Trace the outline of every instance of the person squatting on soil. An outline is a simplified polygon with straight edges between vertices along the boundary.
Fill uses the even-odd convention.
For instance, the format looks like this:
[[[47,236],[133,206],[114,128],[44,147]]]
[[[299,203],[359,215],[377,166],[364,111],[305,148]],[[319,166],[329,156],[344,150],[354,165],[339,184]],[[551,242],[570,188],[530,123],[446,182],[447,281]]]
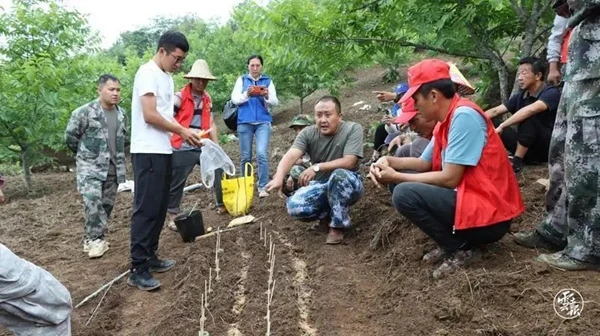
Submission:
[[[402,111],[394,121],[394,123],[402,125],[408,125],[410,129],[416,133],[417,137],[413,140],[400,146],[394,154],[395,157],[420,157],[428,145],[433,135],[433,131],[437,122],[436,120],[425,120],[418,112],[415,108],[414,101],[413,99],[407,99],[402,105]],[[397,139],[402,138],[402,135],[396,138]],[[393,146],[391,142],[389,146]]]
[[[183,77],[191,81],[179,92],[175,92],[174,113],[175,120],[181,125],[190,129],[201,130],[203,138],[211,139],[214,143],[219,144],[217,127],[214,121],[211,98],[206,89],[210,80],[217,80],[212,74],[206,61],[200,58],[193,65],[189,73]],[[180,205],[183,195],[183,190],[188,177],[193,171],[196,166],[200,164],[199,159],[202,149],[186,144],[179,135],[173,134],[171,138],[171,145],[173,149],[172,159],[173,163],[172,174],[169,197],[168,214],[168,229],[178,231],[173,219],[180,213]],[[223,170],[218,168],[215,172],[214,188],[217,211],[220,215],[227,212],[224,206],[221,185]]]
[[[248,58],[248,67],[249,73],[238,78],[231,94],[231,101],[238,106],[238,125],[237,129],[240,147],[241,159],[241,175],[245,174],[245,164],[252,161],[252,152],[253,140],[256,135],[256,147],[258,167],[258,189],[260,198],[267,197],[266,185],[269,178],[269,165],[268,148],[271,132],[272,117],[270,111],[270,107],[279,105],[275,87],[270,77],[262,74],[263,58],[259,55],[253,55]]]
[[[17,335],[38,336],[71,336],[71,324],[70,317],[72,310],[71,294],[58,280],[45,270],[17,256],[8,248],[0,243],[0,297],[0,324]]]
[[[388,115],[387,113],[376,127],[373,142],[374,151],[370,161],[367,162],[366,165],[373,163],[381,156],[384,146],[401,134],[400,128],[393,121],[401,112],[400,106],[396,103],[408,89],[408,83],[400,83],[395,87],[395,92],[379,91],[375,91],[377,99],[381,102],[386,102],[393,101],[394,103]]]
[[[85,234],[83,246],[83,252],[88,254],[89,258],[100,258],[109,249],[109,245],[105,238],[107,231],[107,223],[113,209],[117,192],[118,184],[125,182],[126,175],[125,154],[125,142],[127,138],[127,129],[125,112],[117,105],[120,99],[120,81],[112,75],[104,74],[97,81],[99,98],[76,109],[72,113],[65,132],[65,139],[67,147],[76,154],[76,169],[77,189],[83,197],[85,224]]]
[[[160,282],[153,277],[151,272],[165,272],[174,267],[175,261],[158,259],[159,238],[166,218],[172,174],[172,156],[171,133],[177,134],[186,142],[193,146],[201,146],[200,137],[197,130],[184,127],[173,119],[174,97],[174,84],[171,74],[182,64],[189,49],[189,45],[185,36],[178,32],[168,31],[160,37],[156,54],[150,61],[140,66],[135,76],[132,97],[132,117],[131,158],[134,176],[135,189],[131,222],[131,272],[127,284],[143,290],[152,290],[161,286]]]
[[[506,149],[514,155],[510,160],[516,174],[522,170],[524,162],[547,162],[549,146],[561,93],[557,87],[548,85],[544,82],[546,68],[544,63],[539,59],[532,57],[524,57],[519,63],[517,78],[521,91],[511,96],[507,102],[486,111],[487,116],[492,119],[496,128],[496,132],[499,133]],[[499,117],[508,112],[513,113],[509,118],[502,122]],[[510,126],[518,125],[516,130]]]
[[[409,68],[408,75],[410,88],[400,101],[404,101],[412,97],[416,108],[425,119],[438,121],[432,140],[420,158],[405,158],[383,157],[369,169],[375,185],[398,183],[393,190],[392,202],[397,211],[416,225],[439,246],[424,256],[423,260],[431,263],[444,262],[433,273],[435,280],[475,260],[479,253],[475,247],[498,241],[509,231],[512,219],[520,215],[525,210],[518,184],[501,141],[491,121],[475,103],[456,94],[455,84],[451,81],[448,63],[435,59],[427,59]],[[410,170],[422,173],[406,173],[398,171]]]
[[[317,100],[314,108],[316,125],[306,127],[296,138],[293,145],[279,162],[276,174],[267,186],[268,191],[278,190],[280,195],[285,176],[293,165],[307,152],[314,164],[303,171],[299,178],[300,188],[286,201],[288,214],[293,217],[303,221],[310,221],[319,220],[320,226],[329,227],[329,232],[326,240],[326,244],[339,244],[343,239],[343,230],[350,227],[349,207],[358,201],[364,193],[363,180],[359,173],[359,161],[363,156],[363,129],[360,124],[342,120],[341,104],[338,98],[331,96],[324,96]]]
[[[567,2],[574,14],[569,21],[569,27],[573,28],[568,51],[567,66],[564,75],[564,86],[550,145],[549,164],[550,186],[547,196],[547,215],[533,232],[515,233],[516,244],[532,248],[543,248],[558,252],[551,254],[541,254],[536,260],[558,268],[574,271],[600,268],[600,202],[598,202],[600,158],[600,136],[598,132],[600,121],[600,56],[600,1],[573,0]]]
[[[308,153],[305,153],[301,158],[297,160],[290,170],[289,175],[286,180],[285,188],[283,192],[288,196],[299,188],[299,178],[303,171],[308,168],[312,165],[310,157]],[[295,137],[305,128],[314,124],[314,123],[308,115],[305,114],[301,114],[294,117],[289,127],[294,130]]]

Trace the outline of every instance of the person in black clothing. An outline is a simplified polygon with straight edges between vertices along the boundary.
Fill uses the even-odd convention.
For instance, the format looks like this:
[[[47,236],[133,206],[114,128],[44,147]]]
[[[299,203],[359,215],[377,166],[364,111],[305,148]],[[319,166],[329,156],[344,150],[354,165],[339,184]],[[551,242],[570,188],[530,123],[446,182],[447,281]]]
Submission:
[[[505,103],[486,111],[496,127],[496,132],[500,134],[505,147],[514,156],[510,159],[515,173],[521,172],[524,163],[547,162],[550,141],[561,93],[559,88],[545,84],[546,64],[539,59],[534,57],[525,57],[519,61],[518,76],[518,81],[521,91],[513,96]],[[511,112],[512,116],[502,122],[499,117],[507,112]],[[517,125],[516,129],[511,127]]]

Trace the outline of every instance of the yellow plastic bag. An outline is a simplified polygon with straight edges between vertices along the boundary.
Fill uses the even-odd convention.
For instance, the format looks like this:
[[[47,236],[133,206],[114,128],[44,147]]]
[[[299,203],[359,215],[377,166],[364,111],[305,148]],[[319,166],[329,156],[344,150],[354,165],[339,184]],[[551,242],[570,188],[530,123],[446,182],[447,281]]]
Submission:
[[[244,215],[248,214],[253,202],[254,190],[254,178],[253,167],[249,162],[244,167],[244,176],[235,178],[227,178],[227,174],[223,174],[222,186],[223,196],[223,203],[230,215],[235,216]]]

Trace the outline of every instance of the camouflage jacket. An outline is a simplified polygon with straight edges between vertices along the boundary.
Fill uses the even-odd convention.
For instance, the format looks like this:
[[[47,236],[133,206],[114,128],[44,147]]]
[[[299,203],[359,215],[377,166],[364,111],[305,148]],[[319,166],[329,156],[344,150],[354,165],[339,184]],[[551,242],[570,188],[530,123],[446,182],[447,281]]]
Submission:
[[[569,22],[569,26],[574,28],[569,44],[568,53],[568,61],[565,73],[565,80],[575,81],[600,78],[600,0],[569,0],[568,3],[574,13]]]
[[[77,185],[79,190],[87,179],[97,179],[102,181],[106,180],[108,173],[110,161],[110,153],[108,145],[108,136],[107,122],[98,100],[95,100],[76,109],[71,116],[65,132],[65,140],[68,147],[76,154],[77,174]],[[116,165],[117,179],[119,183],[125,182],[125,172],[126,174],[124,149],[126,136],[126,122],[124,110],[117,106],[118,114],[117,130],[116,135]]]

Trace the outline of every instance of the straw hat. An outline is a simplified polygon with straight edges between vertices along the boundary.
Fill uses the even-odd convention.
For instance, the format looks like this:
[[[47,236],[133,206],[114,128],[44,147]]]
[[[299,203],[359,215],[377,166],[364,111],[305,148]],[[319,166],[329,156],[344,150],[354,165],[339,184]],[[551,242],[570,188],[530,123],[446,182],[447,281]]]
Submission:
[[[451,79],[456,85],[458,91],[465,95],[471,95],[475,93],[475,89],[473,87],[468,81],[462,74],[456,66],[455,64],[448,62],[448,64],[450,67],[450,73]]]
[[[198,78],[212,80],[216,80],[216,77],[213,76],[206,61],[202,59],[200,59],[195,61],[189,73],[183,76],[185,79]]]

